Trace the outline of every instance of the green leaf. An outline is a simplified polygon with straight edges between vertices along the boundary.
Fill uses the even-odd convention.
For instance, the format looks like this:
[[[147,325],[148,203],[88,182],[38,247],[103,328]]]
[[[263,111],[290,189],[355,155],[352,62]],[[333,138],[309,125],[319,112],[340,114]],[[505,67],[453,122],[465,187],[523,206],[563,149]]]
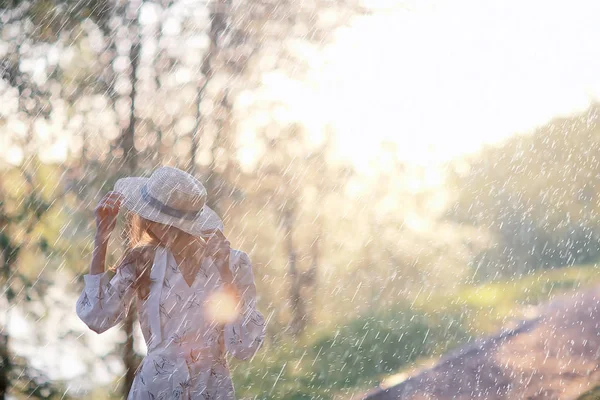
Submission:
[[[47,254],[49,251],[50,247],[48,242],[46,238],[45,237],[41,237],[39,241],[39,246],[41,251]]]
[[[6,297],[9,303],[13,302],[12,301],[15,297],[15,293],[13,289],[9,286],[6,291]]]

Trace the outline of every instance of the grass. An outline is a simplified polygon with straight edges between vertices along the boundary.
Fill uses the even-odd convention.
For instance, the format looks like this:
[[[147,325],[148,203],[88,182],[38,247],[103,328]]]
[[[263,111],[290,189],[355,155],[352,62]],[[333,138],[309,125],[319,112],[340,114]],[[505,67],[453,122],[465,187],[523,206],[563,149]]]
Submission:
[[[600,385],[599,385],[594,388],[583,394],[579,397],[578,396],[577,400],[600,400]]]
[[[251,362],[232,363],[234,380],[239,398],[274,399],[331,399],[342,393],[360,393],[375,386],[385,377],[413,367],[416,361],[429,357],[437,357],[474,337],[498,331],[510,318],[522,319],[527,308],[547,301],[557,295],[600,283],[600,275],[596,266],[580,266],[539,272],[517,279],[474,286],[462,286],[452,295],[420,294],[412,304],[400,303],[387,310],[373,310],[336,327],[332,332],[318,327],[297,340],[289,338],[261,350]]]
[[[528,307],[549,301],[554,296],[600,283],[600,275],[596,266],[578,266],[574,267],[542,271],[528,275],[523,278],[496,282],[474,286],[467,285],[460,288],[451,295],[430,296],[420,295],[415,299],[414,306],[417,310],[432,314],[449,315],[455,315],[456,319],[460,320],[464,330],[474,335],[483,335],[491,333],[497,330],[510,319],[520,319],[525,318]]]
[[[234,379],[239,397],[248,398],[273,399],[331,399],[337,393],[354,389],[358,391],[375,386],[385,376],[413,362],[418,358],[438,354],[465,341],[468,336],[455,324],[441,324],[425,315],[410,309],[409,304],[400,304],[392,310],[375,312],[355,318],[328,335],[320,335],[311,340],[287,341],[263,350],[250,364],[241,364],[234,370]]]

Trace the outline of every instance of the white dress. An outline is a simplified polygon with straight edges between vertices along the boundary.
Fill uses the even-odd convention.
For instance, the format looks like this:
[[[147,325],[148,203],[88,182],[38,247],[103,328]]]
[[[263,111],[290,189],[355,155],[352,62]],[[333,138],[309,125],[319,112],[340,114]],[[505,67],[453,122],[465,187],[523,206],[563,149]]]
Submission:
[[[217,267],[211,258],[206,258],[190,287],[185,280],[171,252],[163,247],[157,247],[150,277],[151,281],[150,294],[146,300],[140,300],[132,286],[135,279],[135,268],[132,263],[119,268],[113,278],[106,272],[96,275],[84,274],[85,287],[76,304],[76,312],[89,328],[99,334],[121,322],[135,297],[142,331],[148,347],[148,352],[136,374],[128,400],[207,399],[215,400],[236,399],[225,354],[230,354],[239,359],[244,360],[252,357],[261,346],[265,335],[265,319],[256,307],[256,292],[250,259],[246,253],[231,249],[230,268],[241,297],[238,316],[229,323],[217,323],[206,314],[207,299],[222,290],[223,284]]]

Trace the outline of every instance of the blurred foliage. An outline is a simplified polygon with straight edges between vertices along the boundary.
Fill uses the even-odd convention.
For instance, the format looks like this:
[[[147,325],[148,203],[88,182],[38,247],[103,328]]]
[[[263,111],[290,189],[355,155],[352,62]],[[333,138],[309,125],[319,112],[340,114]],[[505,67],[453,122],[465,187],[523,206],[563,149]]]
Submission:
[[[60,186],[55,185],[58,181],[55,168],[41,164],[36,157],[32,157],[28,165],[13,169],[4,172],[0,188],[0,257],[1,265],[0,283],[3,295],[2,303],[6,304],[3,321],[8,322],[15,307],[25,310],[39,321],[43,320],[49,308],[56,306],[46,295],[54,284],[51,274],[55,271],[58,251],[57,240],[51,242],[49,238],[60,238],[61,219],[57,217],[54,205],[61,203]],[[27,359],[11,352],[11,343],[21,338],[11,336],[4,325],[0,331],[0,379],[1,383],[0,392],[4,396],[7,386],[13,395],[44,399],[64,398],[64,385],[60,382],[51,382],[43,372],[30,365]]]
[[[18,356],[13,356],[11,368],[9,373],[12,386],[17,389],[10,393],[16,400],[33,399],[54,400],[59,399],[63,399],[67,400],[73,398],[67,393],[68,382],[51,381],[42,371],[32,367],[26,359]]]
[[[512,137],[499,146],[489,148],[472,159],[455,174],[453,184],[459,194],[453,209],[449,215],[452,220],[487,228],[493,233],[494,237],[490,247],[479,253],[471,262],[475,279],[487,279],[524,273],[540,268],[552,268],[593,262],[600,257],[600,211],[597,200],[600,190],[600,177],[597,173],[600,161],[600,127],[598,123],[600,107],[595,104],[583,114],[555,120],[537,130],[532,134]]]
[[[60,219],[55,220],[57,210],[52,206],[61,199],[61,194],[53,184],[58,178],[52,174],[55,168],[42,165],[34,157],[31,161],[31,169],[16,169],[3,172],[2,193],[0,208],[1,229],[0,234],[0,248],[2,252],[3,286],[9,283],[7,279],[11,279],[5,294],[9,302],[19,302],[23,300],[30,300],[34,297],[38,300],[42,300],[50,282],[46,276],[40,274],[38,266],[53,260],[49,257],[57,250],[49,238],[59,238],[61,228]]]
[[[112,9],[116,3],[110,0],[83,0],[79,1],[73,0],[0,0],[0,8],[5,14],[9,22],[28,19],[35,28],[31,33],[30,39],[52,42],[58,40],[59,36],[77,28],[81,22],[88,18],[98,23],[102,23],[110,16]]]

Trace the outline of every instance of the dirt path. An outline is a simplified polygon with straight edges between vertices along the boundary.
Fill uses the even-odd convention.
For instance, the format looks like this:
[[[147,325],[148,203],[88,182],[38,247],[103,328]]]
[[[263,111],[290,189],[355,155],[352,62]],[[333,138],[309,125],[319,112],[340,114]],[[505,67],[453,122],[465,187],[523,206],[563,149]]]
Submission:
[[[475,342],[443,357],[435,366],[420,373],[395,386],[385,390],[377,389],[363,397],[370,400],[383,400],[400,399],[405,400],[488,399],[569,400],[574,399],[600,382],[600,286],[592,290],[583,291],[559,298],[540,309],[540,316],[532,320],[524,321],[514,329]]]

